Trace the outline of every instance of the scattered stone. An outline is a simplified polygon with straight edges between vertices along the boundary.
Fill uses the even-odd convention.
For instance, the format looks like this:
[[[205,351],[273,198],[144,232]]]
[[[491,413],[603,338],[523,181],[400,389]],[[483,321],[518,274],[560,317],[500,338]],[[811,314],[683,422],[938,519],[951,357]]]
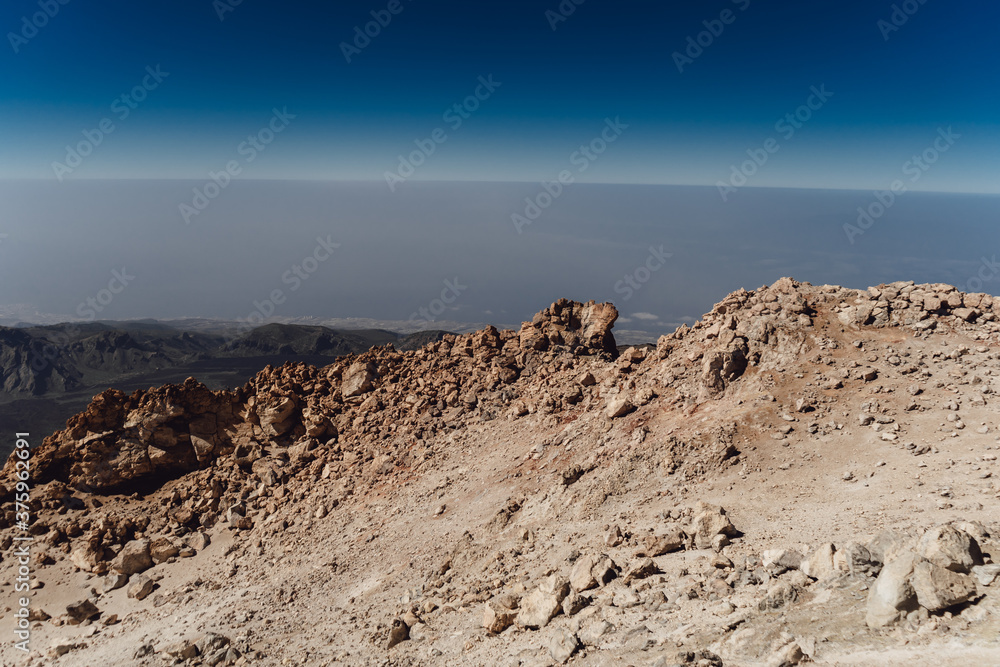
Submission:
[[[917,597],[910,580],[914,570],[915,562],[919,557],[912,551],[904,551],[885,564],[874,584],[870,589],[867,603],[866,624],[872,628],[879,628],[889,625],[917,608]]]
[[[694,536],[695,545],[699,548],[712,548],[712,542],[716,535],[722,534],[732,538],[739,534],[722,507],[710,505],[699,501],[695,509],[695,516],[692,522],[692,532]]]
[[[195,643],[190,640],[182,640],[162,648],[162,652],[178,660],[190,660],[198,655],[198,649]]]
[[[589,556],[581,556],[575,562],[570,575],[570,583],[573,589],[578,592],[589,590],[598,586],[598,582],[592,572],[596,564],[595,560]]]
[[[538,629],[543,627],[561,611],[561,604],[569,592],[569,584],[564,580],[558,579],[556,575],[552,575],[530,594],[521,600],[519,610],[516,619],[517,624],[523,627]]]
[[[572,616],[578,613],[588,606],[589,602],[588,598],[583,596],[578,593],[571,593],[562,601],[562,610],[564,615]]]
[[[806,558],[800,564],[799,569],[808,576],[816,580],[823,580],[838,573],[834,561],[836,550],[835,546],[831,543],[825,543],[818,547]]]
[[[210,538],[208,534],[202,531],[195,531],[184,537],[184,544],[198,552],[204,550],[210,543]]]
[[[149,539],[132,540],[125,544],[111,563],[112,568],[127,576],[142,572],[154,565],[150,552],[151,543]]]
[[[178,555],[180,549],[172,540],[166,537],[159,537],[154,539],[150,543],[149,552],[153,563],[162,563]]]
[[[345,373],[342,386],[342,391],[344,398],[348,398],[361,395],[372,391],[374,387],[373,383],[377,370],[374,364],[370,362],[364,362],[358,361],[350,366]]]
[[[387,645],[387,649],[391,649],[397,645],[409,639],[410,628],[400,617],[393,620],[389,633]]]
[[[973,599],[977,594],[977,588],[972,578],[967,575],[952,571],[928,560],[920,559],[914,565],[912,580],[912,587],[916,593],[919,604],[931,612],[938,612]]]
[[[152,579],[142,574],[131,577],[127,590],[127,597],[138,600],[142,600],[152,593],[155,587],[155,583]]]
[[[1000,564],[990,564],[986,565],[974,566],[971,571],[978,582],[983,586],[991,586],[1000,574]]]
[[[517,616],[517,610],[507,607],[499,598],[494,598],[485,605],[483,620],[483,626],[490,633],[497,634],[504,631],[513,624]]]
[[[636,580],[643,579],[661,571],[652,558],[647,557],[634,566],[622,579],[623,584],[627,586]]]
[[[551,656],[555,661],[561,664],[566,662],[576,652],[580,645],[577,635],[565,628],[559,628],[554,631],[550,637],[547,645]]]
[[[644,537],[644,548],[637,553],[638,556],[656,557],[683,549],[688,542],[688,537],[683,531],[675,530],[665,535],[651,536]],[[720,538],[728,540],[727,536],[721,535],[717,535],[713,538],[712,548]]]
[[[102,593],[108,593],[124,586],[128,583],[129,577],[126,575],[116,571],[112,571],[106,575],[102,583]]]
[[[982,562],[982,558],[978,546],[969,534],[948,524],[944,524],[930,529],[922,536],[917,545],[918,554],[937,565],[956,572],[966,573],[970,572],[972,567]]]
[[[799,569],[803,559],[802,554],[794,550],[782,549],[765,550],[762,555],[762,563],[764,567],[770,567],[782,571],[794,569]]]
[[[70,618],[70,622],[74,624],[79,624],[90,620],[100,615],[100,611],[96,605],[89,600],[84,600],[67,605],[66,610]]]
[[[623,584],[615,584],[613,589],[612,604],[616,607],[624,609],[636,606],[640,604],[640,597],[634,590]]]
[[[625,416],[636,408],[626,396],[620,395],[609,400],[606,412],[608,418],[613,419]]]

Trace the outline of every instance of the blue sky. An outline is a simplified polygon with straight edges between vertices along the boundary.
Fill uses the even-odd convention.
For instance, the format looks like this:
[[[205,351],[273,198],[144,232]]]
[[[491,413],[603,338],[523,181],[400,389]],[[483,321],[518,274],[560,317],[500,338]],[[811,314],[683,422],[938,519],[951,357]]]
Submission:
[[[200,178],[231,160],[242,140],[266,126],[274,108],[286,109],[296,118],[243,175],[248,178],[381,180],[438,127],[448,136],[413,174],[413,180],[533,181],[554,178],[575,150],[598,136],[605,118],[619,118],[629,129],[578,181],[715,185],[773,136],[780,144],[750,186],[884,189],[910,158],[930,146],[939,128],[951,127],[963,138],[913,189],[962,192],[998,192],[1000,61],[994,42],[1000,7],[988,3],[913,0],[893,18],[893,2],[766,3],[756,0],[701,3],[585,1],[557,20],[560,2],[427,2],[400,0],[391,14],[388,2],[245,2],[220,13],[224,0],[87,3],[69,0],[33,32],[23,24],[41,11],[38,1],[10,0],[0,10],[0,24],[6,37],[0,56],[0,178],[55,178],[53,165],[108,117],[115,128],[67,178]],[[775,123],[807,102],[813,85],[833,93],[788,140],[775,130]],[[480,76],[500,83],[456,129],[443,120],[444,112],[475,93]],[[142,84],[148,66],[168,73],[123,120],[115,98]],[[371,11],[392,19],[347,61],[343,49],[372,18]],[[678,68],[675,53],[695,56]],[[688,37],[707,46],[689,48]]]
[[[281,3],[256,0],[103,1],[7,0],[0,13],[0,323],[40,317],[86,318],[89,299],[102,298],[101,318],[247,317],[277,289],[284,291],[274,317],[367,318],[399,321],[433,302],[447,280],[469,285],[441,319],[514,325],[558,298],[613,300],[623,312],[622,325],[653,335],[700,316],[731,291],[772,282],[781,276],[860,287],[896,280],[954,283],[965,290],[998,293],[996,220],[1000,214],[1000,57],[995,45],[1000,6],[988,3],[717,0],[703,3],[572,0],[445,2],[398,0]],[[309,281],[285,274],[315,252]],[[110,282],[127,269],[128,286]],[[646,277],[638,289],[621,282]]]

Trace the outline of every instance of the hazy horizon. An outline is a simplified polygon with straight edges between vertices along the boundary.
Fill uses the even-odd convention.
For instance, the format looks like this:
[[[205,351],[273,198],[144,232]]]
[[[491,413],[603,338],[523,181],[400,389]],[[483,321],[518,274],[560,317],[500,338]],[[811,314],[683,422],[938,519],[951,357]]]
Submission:
[[[191,181],[0,182],[0,195],[6,203],[6,237],[0,245],[0,280],[7,286],[1,308],[16,304],[80,319],[174,319],[188,317],[254,321],[252,312],[276,318],[407,320],[414,314],[426,329],[436,321],[518,324],[560,297],[614,302],[621,312],[619,328],[661,333],[699,317],[732,290],[755,288],[785,276],[816,284],[828,283],[860,288],[891,281],[943,282],[996,294],[1000,278],[977,282],[977,271],[995,256],[982,242],[1000,212],[1000,196],[903,193],[866,230],[858,227],[859,207],[868,210],[877,199],[873,192],[746,188],[726,203],[712,187],[571,184],[528,224],[514,222],[545,188],[535,183],[410,183],[391,195],[382,184],[235,181],[187,224],[178,207],[200,183]],[[284,301],[267,306],[275,290],[280,290]],[[112,283],[116,270],[128,284]]]

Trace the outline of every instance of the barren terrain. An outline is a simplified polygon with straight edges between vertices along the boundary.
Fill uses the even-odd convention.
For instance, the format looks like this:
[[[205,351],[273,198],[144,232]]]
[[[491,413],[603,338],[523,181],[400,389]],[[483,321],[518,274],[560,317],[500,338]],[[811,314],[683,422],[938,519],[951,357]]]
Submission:
[[[611,330],[618,313],[611,304],[556,302],[516,332],[490,329],[429,343],[415,352],[381,347],[319,367],[295,364],[267,368],[236,391],[212,391],[193,379],[146,392],[106,392],[31,453],[32,525],[15,526],[16,453],[4,469],[2,595],[3,665],[555,665],[792,665],[1000,665],[1000,484],[995,476],[1000,439],[1000,298],[960,293],[951,286],[895,283],[863,291],[783,280],[757,290],[733,292],[698,322],[645,347],[618,352]],[[30,653],[15,648],[17,538],[31,534]]]

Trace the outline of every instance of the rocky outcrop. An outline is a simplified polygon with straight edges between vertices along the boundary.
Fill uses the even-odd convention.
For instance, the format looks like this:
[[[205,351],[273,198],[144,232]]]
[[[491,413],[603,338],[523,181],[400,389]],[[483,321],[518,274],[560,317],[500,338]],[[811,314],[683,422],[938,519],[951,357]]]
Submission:
[[[34,454],[32,474],[35,484],[59,480],[79,489],[97,492],[132,489],[139,482],[160,481],[214,465],[223,456],[250,470],[270,446],[285,449],[297,460],[307,464],[319,447],[334,448],[343,436],[366,440],[388,438],[398,426],[414,427],[416,438],[447,427],[441,422],[428,422],[426,417],[459,416],[474,410],[485,396],[493,397],[492,405],[502,405],[506,387],[517,381],[523,371],[537,365],[540,352],[561,351],[575,355],[613,354],[616,350],[611,329],[618,313],[611,304],[579,303],[561,300],[541,313],[518,334],[512,331],[501,332],[492,327],[469,335],[446,335],[414,352],[398,352],[391,346],[377,347],[361,355],[343,357],[324,369],[297,363],[265,369],[239,390],[212,392],[191,377],[185,383],[127,395],[119,391],[104,391],[85,411],[70,420],[66,429],[46,439]],[[409,446],[398,438],[378,455],[394,465],[402,462],[391,454]],[[558,409],[564,399],[546,399],[545,409]],[[566,406],[579,401],[584,394],[579,389],[574,396],[565,398]],[[539,344],[529,331],[537,331]]]
[[[138,391],[130,396],[115,390],[108,390],[97,396],[86,411],[70,419],[66,429],[46,439],[33,453],[32,479],[38,484],[60,479],[79,489],[103,491],[119,488],[144,479],[177,477],[233,449],[229,434],[236,417],[237,396],[228,392],[213,392],[191,378],[182,385],[171,385],[147,392]]]
[[[616,343],[611,330],[618,316],[618,310],[610,303],[596,304],[593,300],[583,304],[561,299],[534,317],[532,321],[523,324],[519,334],[521,347],[530,350],[543,351],[551,349],[565,348],[577,354],[599,354],[616,355]]]

